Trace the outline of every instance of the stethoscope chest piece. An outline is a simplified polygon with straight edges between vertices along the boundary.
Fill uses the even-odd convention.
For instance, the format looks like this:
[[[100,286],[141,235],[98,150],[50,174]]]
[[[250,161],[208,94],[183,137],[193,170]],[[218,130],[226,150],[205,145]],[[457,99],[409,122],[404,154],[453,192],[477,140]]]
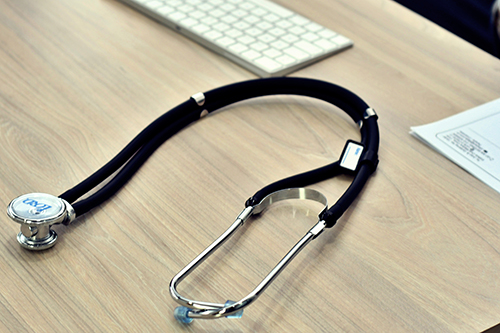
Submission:
[[[21,224],[21,230],[17,237],[19,244],[24,248],[31,250],[42,250],[47,249],[53,246],[57,239],[57,235],[55,231],[51,229],[52,225],[61,223],[65,224],[69,224],[75,216],[74,211],[70,204],[63,199],[49,194],[41,193],[31,193],[20,196],[11,201],[7,208],[7,215],[15,222]]]

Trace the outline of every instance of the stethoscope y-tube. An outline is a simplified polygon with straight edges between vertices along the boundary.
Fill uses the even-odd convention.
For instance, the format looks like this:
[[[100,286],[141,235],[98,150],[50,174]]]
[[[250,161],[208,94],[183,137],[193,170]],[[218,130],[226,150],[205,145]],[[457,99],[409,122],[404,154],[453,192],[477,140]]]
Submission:
[[[114,158],[85,180],[57,197],[42,193],[33,193],[20,196],[10,203],[7,210],[9,217],[22,226],[17,238],[21,246],[30,250],[41,250],[53,247],[58,236],[50,227],[55,224],[69,225],[75,218],[88,212],[114,195],[135,173],[160,145],[185,127],[212,112],[236,102],[261,96],[276,95],[300,95],[319,99],[335,105],[346,112],[360,128],[361,140],[357,142],[348,140],[339,160],[328,165],[277,181],[262,188],[246,201],[245,207],[230,228],[172,279],[170,286],[171,295],[181,306],[175,310],[175,317],[182,322],[189,322],[194,318],[212,319],[222,317],[240,317],[243,308],[255,300],[297,254],[326,228],[331,228],[349,207],[361,191],[378,164],[379,133],[376,113],[359,97],[346,89],[327,82],[309,79],[285,77],[253,80],[232,84],[203,93],[197,93],[188,100],[164,114],[144,129],[121,151]],[[250,216],[258,214],[274,202],[292,198],[315,200],[326,206],[319,215],[319,221],[292,249],[248,296],[237,302],[228,301],[224,304],[194,301],[181,296],[176,289],[177,284],[226,241]],[[353,175],[353,182],[335,204],[329,207],[324,196],[318,192],[303,187],[342,174]],[[82,199],[86,195],[99,186],[98,190]]]

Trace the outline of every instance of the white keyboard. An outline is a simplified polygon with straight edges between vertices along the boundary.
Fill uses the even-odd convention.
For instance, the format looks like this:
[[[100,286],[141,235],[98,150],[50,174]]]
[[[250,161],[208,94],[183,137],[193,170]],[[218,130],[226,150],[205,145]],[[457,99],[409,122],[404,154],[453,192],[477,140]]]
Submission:
[[[351,40],[306,18],[272,2],[264,0],[121,0],[149,16],[236,63],[262,77],[282,76],[354,45]]]

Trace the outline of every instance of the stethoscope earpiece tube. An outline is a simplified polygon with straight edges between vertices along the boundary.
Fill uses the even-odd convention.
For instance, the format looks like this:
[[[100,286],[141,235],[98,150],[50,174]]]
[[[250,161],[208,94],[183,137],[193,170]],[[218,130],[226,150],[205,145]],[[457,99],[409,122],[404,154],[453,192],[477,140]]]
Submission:
[[[88,197],[73,204],[76,214],[79,216],[89,211],[104,202],[116,193],[138,170],[161,144],[174,135],[183,128],[199,118],[198,115],[194,115],[192,111],[192,113],[178,120],[160,132],[140,148],[135,154],[112,179],[95,193]],[[64,199],[64,194],[60,196]]]
[[[42,250],[52,247],[57,239],[57,234],[50,227],[55,224],[67,225],[80,216],[98,206],[115,194],[135,173],[163,142],[190,124],[212,112],[237,102],[261,96],[278,95],[297,95],[315,98],[331,103],[346,112],[360,128],[361,138],[360,142],[348,140],[338,161],[303,173],[282,179],[263,187],[245,202],[244,208],[230,227],[206,249],[174,277],[170,283],[170,294],[181,306],[175,310],[175,316],[180,322],[189,323],[195,318],[210,319],[225,317],[241,318],[243,308],[254,302],[299,252],[326,229],[333,226],[355,200],[378,165],[379,133],[376,113],[358,96],[342,87],[322,81],[310,79],[281,77],[246,81],[232,84],[206,92],[193,95],[190,99],[162,115],[143,130],[109,162],[85,180],[57,197],[48,194],[38,193],[27,194],[12,200],[7,209],[8,216],[15,222],[21,224],[21,230],[17,238],[22,247],[31,250]],[[176,289],[177,285],[202,262],[215,251],[241,227],[249,217],[262,212],[274,202],[292,199],[316,200],[325,206],[318,215],[318,221],[295,245],[251,293],[238,302],[228,301],[223,304],[190,300],[180,295]],[[329,207],[325,197],[321,193],[304,187],[342,174],[351,175],[354,180],[335,204]],[[99,186],[97,191],[90,193]]]
[[[197,110],[198,106],[191,98],[185,102],[161,116],[149,125],[143,130],[124,148],[115,157],[89,177],[77,185],[60,195],[60,197],[71,203],[72,203],[99,185],[114,173],[125,165],[130,161],[141,160],[140,167],[159,145],[191,122],[200,118],[193,112]],[[144,154],[139,158],[132,159],[137,152],[148,144],[150,148],[152,145],[156,145],[155,149],[147,149],[150,154]],[[79,212],[78,215],[84,214],[84,212]],[[152,140],[155,143],[151,144]]]

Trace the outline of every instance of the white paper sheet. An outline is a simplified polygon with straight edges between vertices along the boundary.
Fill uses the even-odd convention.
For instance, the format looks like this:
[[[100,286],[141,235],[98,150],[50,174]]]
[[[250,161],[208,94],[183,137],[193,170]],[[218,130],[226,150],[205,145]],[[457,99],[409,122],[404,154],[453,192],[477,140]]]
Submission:
[[[415,127],[411,127],[411,134],[425,142],[445,156],[500,193],[500,98],[493,101],[439,121],[429,124]]]

